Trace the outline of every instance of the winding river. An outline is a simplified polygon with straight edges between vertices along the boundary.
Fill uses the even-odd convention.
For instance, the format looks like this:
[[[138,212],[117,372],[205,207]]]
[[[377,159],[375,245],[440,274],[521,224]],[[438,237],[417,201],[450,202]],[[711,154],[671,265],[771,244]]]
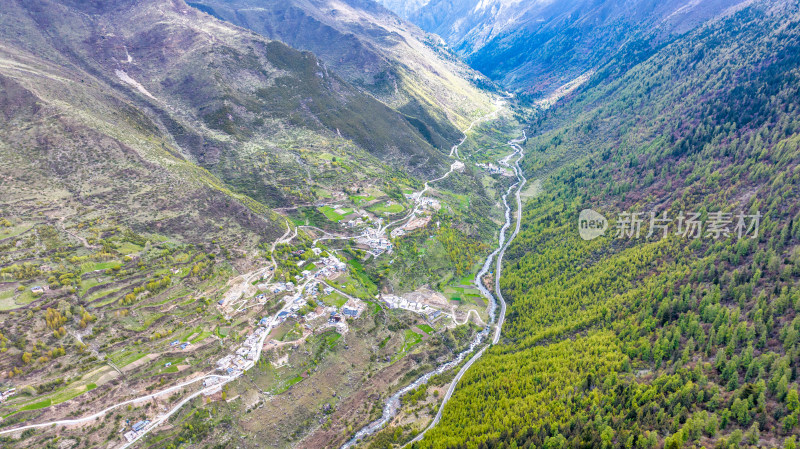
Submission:
[[[359,430],[351,439],[341,446],[341,449],[349,449],[366,437],[373,434],[381,429],[396,416],[401,406],[401,398],[410,391],[426,383],[434,376],[453,369],[473,353],[491,333],[491,326],[496,323],[494,334],[491,343],[496,345],[499,341],[506,312],[506,304],[500,291],[499,282],[503,257],[506,249],[519,232],[521,224],[521,191],[527,181],[518,165],[524,154],[520,143],[524,142],[527,138],[523,130],[523,137],[507,142],[515,151],[507,159],[517,157],[512,167],[517,178],[516,182],[509,187],[503,198],[505,210],[505,221],[498,238],[498,247],[488,256],[473,282],[489,303],[489,324],[473,338],[468,347],[454,358],[418,378],[389,397],[383,407],[382,416]],[[483,354],[489,346],[485,345],[473,355],[459,371],[451,383],[433,421],[408,444],[421,440],[425,433],[440,421],[444,406],[450,399],[457,384],[466,372]],[[483,284],[482,279],[491,269],[493,260],[496,260],[495,279],[496,298]],[[514,191],[518,212],[514,231],[506,241],[506,233],[511,226],[512,210],[508,203],[508,197]],[[498,318],[497,309],[499,305],[500,310]]]

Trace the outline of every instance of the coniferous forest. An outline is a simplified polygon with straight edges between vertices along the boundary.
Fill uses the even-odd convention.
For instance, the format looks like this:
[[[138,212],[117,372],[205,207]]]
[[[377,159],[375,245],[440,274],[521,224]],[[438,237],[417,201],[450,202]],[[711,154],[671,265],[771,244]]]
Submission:
[[[524,204],[521,234],[508,250],[501,287],[510,304],[503,340],[466,374],[452,401],[446,405],[442,421],[417,447],[562,448],[796,447],[800,409],[797,362],[800,355],[800,170],[800,17],[797,6],[757,4],[655,48],[642,41],[630,41],[608,65],[598,70],[586,85],[534,123],[523,168],[542,183],[542,194]],[[677,219],[663,239],[660,230],[647,239],[651,211],[677,218],[680,213],[699,213],[704,225],[698,238],[678,234]],[[604,236],[587,242],[578,236],[578,213],[587,207],[603,214],[611,222]],[[641,236],[615,235],[625,214],[642,213]],[[761,215],[757,238],[734,232],[738,215]],[[712,226],[720,211],[729,220],[730,235],[714,238]]]

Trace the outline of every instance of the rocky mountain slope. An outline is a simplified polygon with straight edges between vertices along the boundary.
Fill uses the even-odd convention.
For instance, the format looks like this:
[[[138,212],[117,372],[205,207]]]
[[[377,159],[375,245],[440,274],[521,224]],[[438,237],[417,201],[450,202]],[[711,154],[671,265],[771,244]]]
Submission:
[[[232,191],[217,177],[194,162],[195,156],[203,157],[202,137],[191,146],[192,133],[177,131],[189,129],[168,112],[168,107],[125,74],[123,62],[110,62],[104,52],[115,48],[121,61],[127,61],[125,48],[106,42],[107,35],[90,37],[90,25],[80,10],[64,7],[50,16],[40,12],[54,4],[8,3],[0,16],[5,33],[0,44],[0,106],[4,119],[0,125],[2,169],[3,207],[6,214],[46,213],[51,219],[62,219],[94,209],[101,215],[119,216],[135,227],[165,228],[192,240],[210,233],[223,221],[248,233],[275,237],[283,224],[262,205]],[[89,62],[78,54],[80,50],[98,58]],[[84,45],[87,39],[95,39],[108,45]],[[66,30],[76,33],[72,42],[63,35]]]
[[[743,2],[739,0],[713,0],[700,2],[692,0],[651,1],[647,0],[579,0],[557,1],[544,0],[528,1],[506,0],[432,0],[410,15],[409,19],[425,30],[439,35],[475,68],[505,86],[540,96],[549,93],[583,73],[608,62],[622,45],[632,39],[641,39],[651,46],[657,46],[673,37],[681,34]]]
[[[73,189],[83,181],[85,193],[105,184],[123,198],[122,191],[136,197],[140,186],[157,186],[146,177],[169,178],[194,185],[203,185],[229,196],[249,195],[234,203],[259,203],[266,206],[281,206],[314,198],[313,183],[303,183],[287,190],[284,181],[305,179],[308,171],[289,150],[299,146],[339,148],[342,157],[384,173],[386,166],[427,175],[445,169],[444,156],[410,120],[326,70],[313,55],[301,52],[220,21],[176,1],[121,1],[98,3],[42,1],[10,3],[2,13],[4,63],[0,68],[5,86],[3,98],[8,119],[3,123],[5,142],[12,148],[4,157],[19,153],[12,163],[2,165],[8,177],[29,176],[35,180]],[[146,178],[118,175],[124,166],[114,159],[119,155],[151,167],[141,168]],[[68,150],[69,143],[84,140],[125,147],[123,154],[100,150],[101,146],[74,143],[78,152]],[[99,182],[101,176],[113,181]],[[161,169],[169,173],[156,176]]]
[[[458,129],[466,127],[469,121],[492,109],[488,97],[475,86],[489,86],[485,78],[465,65],[444,47],[438,38],[427,34],[370,0],[298,0],[284,1],[236,0],[232,1],[198,0],[189,4],[209,13],[273,39],[280,40],[295,48],[313,52],[332,70],[342,77],[408,117],[435,146],[446,147],[461,137]]]
[[[404,19],[409,20],[416,12],[429,3],[430,0],[377,0],[378,3],[391,10]]]

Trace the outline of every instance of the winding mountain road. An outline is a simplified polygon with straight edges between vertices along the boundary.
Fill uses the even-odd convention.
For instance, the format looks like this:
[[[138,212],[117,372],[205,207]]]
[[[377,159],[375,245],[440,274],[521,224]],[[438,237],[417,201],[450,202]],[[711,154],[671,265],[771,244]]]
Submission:
[[[160,391],[117,403],[92,414],[80,418],[59,420],[0,430],[0,435],[19,433],[26,430],[54,426],[68,426],[84,424],[95,420],[120,407],[145,401],[179,390],[204,380],[217,377],[220,381],[210,386],[202,388],[189,395],[174,406],[167,413],[157,416],[147,427],[137,434],[133,440],[122,445],[120,449],[128,448],[161,424],[189,402],[200,395],[217,389],[236,379],[255,365],[255,361],[260,359],[264,344],[269,335],[278,322],[277,316],[282,312],[288,310],[292,303],[287,301],[282,308],[275,314],[263,333],[259,340],[255,356],[242,371],[230,376],[207,374],[188,381],[177,384]],[[291,232],[291,226],[285,235],[272,244],[274,253],[275,244],[285,240]],[[309,279],[301,286],[299,291],[303,291],[311,280]],[[248,280],[252,278],[253,273],[244,276]]]
[[[462,131],[464,135],[460,142],[452,147],[449,156],[457,159],[451,165],[450,170],[438,178],[430,180],[425,182],[422,190],[416,194],[415,201],[415,206],[408,214],[403,217],[388,223],[379,230],[382,232],[386,231],[389,227],[410,219],[417,213],[421,203],[420,201],[425,192],[430,189],[430,184],[436,182],[443,180],[449,176],[453,171],[463,169],[464,165],[458,153],[458,148],[468,139],[468,134],[477,123],[488,119],[497,115],[503,107],[503,101],[511,97],[509,93],[495,101],[495,110],[492,112],[473,120],[466,129]]]
[[[206,379],[216,377],[216,378],[232,380],[231,376],[209,375],[205,375],[186,382],[181,383],[158,392],[136,398],[115,404],[93,414],[74,419],[67,419],[48,422],[28,425],[11,429],[0,430],[0,435],[9,434],[17,432],[21,432],[29,429],[33,429],[51,426],[62,426],[77,425],[86,423],[101,417],[115,409],[124,406],[150,400],[162,395],[172,392]]]
[[[415,194],[415,206],[408,214],[401,218],[388,223],[381,228],[379,232],[384,232],[391,226],[410,219],[415,216],[422,204],[421,200],[425,192],[430,189],[430,184],[436,182],[440,181],[448,177],[453,171],[463,169],[465,165],[460,161],[456,161],[451,164],[450,170],[440,177],[425,182],[424,187],[421,191]]]

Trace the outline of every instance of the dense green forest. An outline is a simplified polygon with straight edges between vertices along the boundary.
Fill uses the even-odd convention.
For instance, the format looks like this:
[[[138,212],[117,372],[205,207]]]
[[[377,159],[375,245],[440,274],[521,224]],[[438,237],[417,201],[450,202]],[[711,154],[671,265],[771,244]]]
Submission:
[[[656,48],[634,40],[577,92],[532,124],[524,166],[531,179],[542,179],[544,192],[524,205],[522,231],[507,252],[501,287],[510,306],[501,344],[495,346],[466,374],[437,425],[417,448],[763,447],[796,447],[800,409],[797,362],[800,352],[800,169],[800,14],[797,3],[757,2],[735,13]],[[716,212],[732,213],[734,229],[737,214],[761,214],[758,237],[710,237],[706,226],[697,239],[671,233],[665,239],[645,238],[650,219],[645,217],[641,238],[614,238],[618,213],[652,211],[675,217],[681,212],[699,212],[706,225]],[[578,213],[587,207],[602,213],[612,222],[604,236],[588,242],[578,236]]]

